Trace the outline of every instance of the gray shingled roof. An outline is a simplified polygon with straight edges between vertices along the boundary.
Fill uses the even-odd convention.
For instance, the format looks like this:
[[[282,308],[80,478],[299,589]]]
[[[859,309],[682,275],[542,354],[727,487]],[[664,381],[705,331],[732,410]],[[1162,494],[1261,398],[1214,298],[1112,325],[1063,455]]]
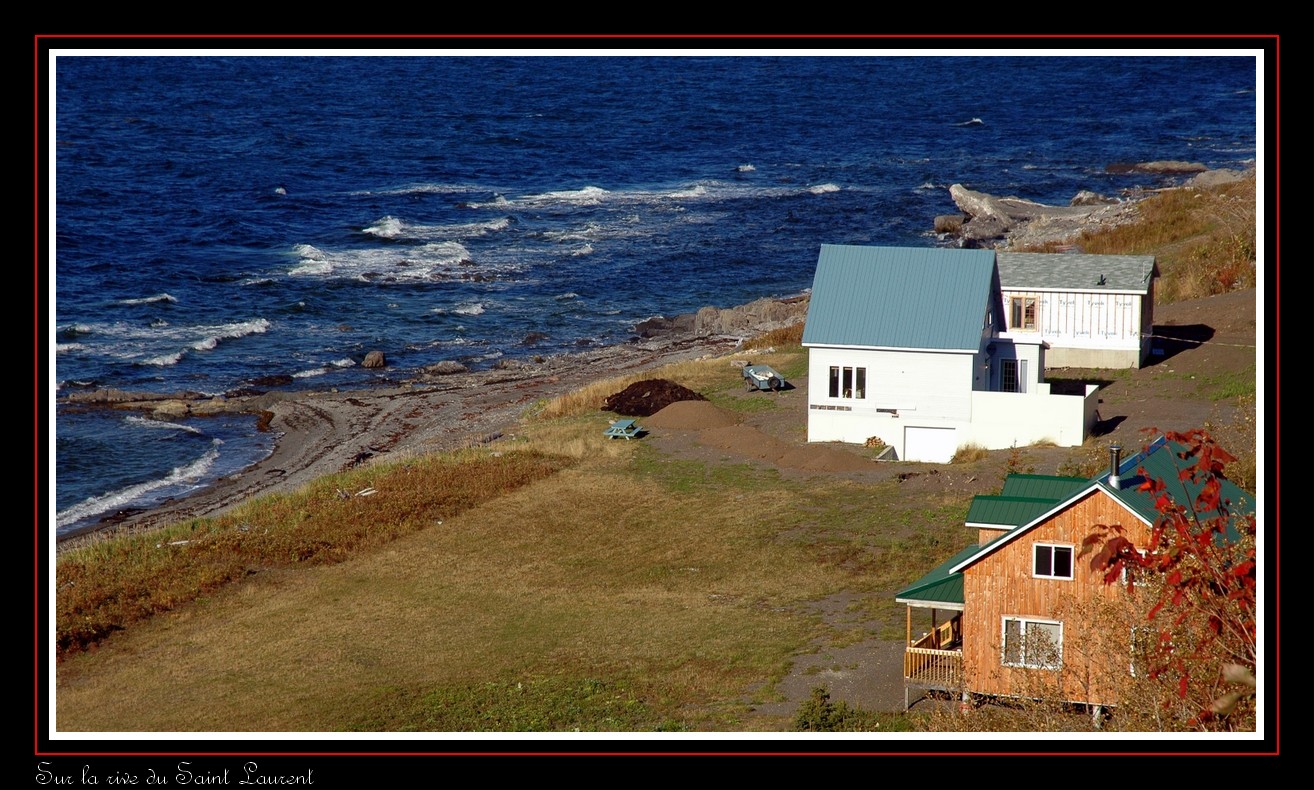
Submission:
[[[989,250],[821,245],[802,344],[976,351],[980,344],[984,319],[995,279],[995,251]]]
[[[997,259],[1001,287],[1010,290],[1026,290],[1113,291],[1147,293],[1153,275],[1157,275],[1154,256],[1108,255],[1077,253],[1012,253],[998,252]],[[1103,276],[1104,285],[1098,284]]]

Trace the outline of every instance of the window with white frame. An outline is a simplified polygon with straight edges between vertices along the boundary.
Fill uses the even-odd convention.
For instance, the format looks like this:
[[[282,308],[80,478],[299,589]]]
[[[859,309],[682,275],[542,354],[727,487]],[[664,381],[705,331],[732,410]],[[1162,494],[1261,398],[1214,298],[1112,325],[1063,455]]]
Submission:
[[[836,398],[865,399],[866,374],[868,370],[864,367],[830,366],[829,371],[829,397]]]
[[[1003,665],[1047,669],[1058,669],[1062,664],[1062,623],[1058,621],[1043,620],[1026,617],[1003,617],[1003,650],[1001,661]]]
[[[1073,546],[1037,543],[1033,545],[1033,575],[1038,578],[1073,579]]]

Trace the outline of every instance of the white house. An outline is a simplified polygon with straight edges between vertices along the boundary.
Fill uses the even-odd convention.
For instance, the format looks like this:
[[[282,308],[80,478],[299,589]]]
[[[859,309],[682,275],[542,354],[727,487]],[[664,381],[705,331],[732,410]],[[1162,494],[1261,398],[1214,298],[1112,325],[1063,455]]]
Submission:
[[[1096,386],[1087,386],[1085,395],[1053,395],[1042,378],[1046,349],[1038,336],[1007,335],[994,250],[979,250],[821,245],[802,344],[809,349],[808,440],[861,443],[878,436],[902,460],[947,462],[961,445],[972,443],[994,450],[1048,440],[1062,446],[1081,445],[1094,421]]]
[[[1150,354],[1153,319],[1153,285],[1158,273],[1154,256],[1065,253],[1059,254],[998,252],[997,259],[1005,317],[1005,338],[1037,338],[1047,345],[1046,363],[1051,367],[1141,368]]]

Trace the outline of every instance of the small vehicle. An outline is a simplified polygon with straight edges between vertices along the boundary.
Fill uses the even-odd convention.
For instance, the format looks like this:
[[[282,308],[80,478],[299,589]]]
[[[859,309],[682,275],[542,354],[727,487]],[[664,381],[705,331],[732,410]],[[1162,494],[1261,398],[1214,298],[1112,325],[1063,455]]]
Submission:
[[[751,365],[743,368],[743,376],[746,391],[779,391],[785,387],[784,377],[768,365]]]

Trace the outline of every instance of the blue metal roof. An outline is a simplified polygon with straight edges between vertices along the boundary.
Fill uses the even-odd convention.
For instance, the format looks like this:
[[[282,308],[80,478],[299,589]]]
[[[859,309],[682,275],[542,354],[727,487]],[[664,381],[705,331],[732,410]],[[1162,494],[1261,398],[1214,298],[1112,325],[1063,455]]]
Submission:
[[[804,346],[819,345],[975,351],[979,348],[985,314],[996,282],[994,250],[982,250],[821,245],[802,342]]]

